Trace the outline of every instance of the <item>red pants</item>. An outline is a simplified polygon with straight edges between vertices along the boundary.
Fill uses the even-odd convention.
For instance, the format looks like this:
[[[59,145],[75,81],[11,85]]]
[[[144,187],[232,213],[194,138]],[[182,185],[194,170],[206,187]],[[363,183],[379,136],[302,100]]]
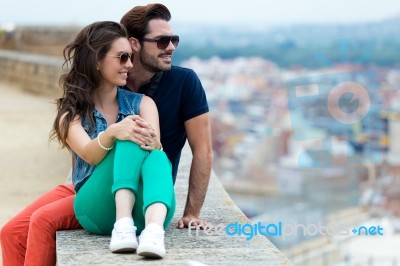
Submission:
[[[36,266],[54,266],[56,263],[56,230],[79,229],[81,227],[75,217],[73,206],[75,192],[71,183],[66,185],[60,185],[40,197],[28,206],[1,228],[0,236],[2,251],[3,266],[35,265]]]

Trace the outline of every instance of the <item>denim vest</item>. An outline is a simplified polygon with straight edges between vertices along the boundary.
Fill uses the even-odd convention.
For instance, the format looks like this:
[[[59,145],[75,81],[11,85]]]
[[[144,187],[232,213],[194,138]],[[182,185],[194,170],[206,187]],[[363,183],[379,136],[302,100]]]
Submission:
[[[119,111],[116,123],[119,122],[129,115],[139,115],[140,105],[143,95],[122,89],[123,88],[118,88],[117,93],[118,102],[119,106]],[[82,159],[75,153],[73,153],[73,168],[72,179],[76,193],[88,179],[93,172],[96,166],[89,164]],[[90,124],[89,119],[85,116],[82,117],[82,126],[91,139],[96,138],[100,131],[104,131],[107,127],[107,122],[100,112],[95,109],[93,112],[93,116],[95,124],[95,128],[92,128]]]

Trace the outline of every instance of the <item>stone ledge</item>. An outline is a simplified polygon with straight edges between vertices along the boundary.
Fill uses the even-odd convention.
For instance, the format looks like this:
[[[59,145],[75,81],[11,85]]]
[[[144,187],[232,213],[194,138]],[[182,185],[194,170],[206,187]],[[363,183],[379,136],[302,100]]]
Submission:
[[[189,149],[187,144],[183,152],[175,189],[177,200],[176,214],[170,226],[166,231],[165,243],[167,251],[165,258],[161,260],[149,260],[135,254],[112,254],[108,248],[110,237],[89,234],[83,230],[57,231],[57,260],[59,266],[72,265],[128,265],[132,264],[139,265],[195,265],[195,262],[208,265],[292,265],[284,254],[275,247],[266,237],[256,236],[251,240],[247,241],[244,236],[229,236],[225,234],[208,234],[200,230],[197,237],[195,229],[190,232],[186,229],[177,229],[176,225],[183,212],[184,206],[186,201],[188,176],[191,159]],[[217,177],[213,174],[211,178],[207,195],[202,211],[201,217],[214,225],[238,222],[243,224],[251,222],[238,208],[223,188]]]
[[[63,93],[59,87],[58,82],[61,73],[61,69],[63,61],[62,58],[52,56],[38,55],[20,52],[0,50],[0,79],[5,82],[8,82],[25,90],[36,94],[47,95],[53,97],[58,97]]]

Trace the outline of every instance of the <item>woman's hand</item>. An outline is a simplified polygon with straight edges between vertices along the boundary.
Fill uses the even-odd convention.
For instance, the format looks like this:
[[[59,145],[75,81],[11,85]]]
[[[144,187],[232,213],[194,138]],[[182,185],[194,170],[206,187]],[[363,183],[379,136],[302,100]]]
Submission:
[[[144,141],[144,145],[141,145],[141,148],[145,150],[153,150],[157,149],[158,150],[162,148],[162,146],[160,140],[155,131],[150,124],[142,120],[143,121],[137,121],[137,124],[141,126],[150,134],[146,136],[146,140]]]
[[[159,149],[161,146],[159,139],[151,125],[145,121],[138,115],[130,115],[121,121],[117,123],[110,126],[110,128],[113,132],[115,139],[124,140],[129,140],[134,142],[141,146],[142,149],[148,150]]]

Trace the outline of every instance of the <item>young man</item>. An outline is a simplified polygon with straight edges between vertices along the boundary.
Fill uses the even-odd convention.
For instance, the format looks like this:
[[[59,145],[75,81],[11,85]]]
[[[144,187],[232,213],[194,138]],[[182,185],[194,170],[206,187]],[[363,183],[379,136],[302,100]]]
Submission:
[[[133,52],[133,65],[128,78],[126,89],[143,93],[153,98],[158,108],[160,122],[161,142],[166,153],[173,166],[173,181],[175,182],[181,151],[187,139],[193,155],[189,179],[189,187],[187,200],[183,216],[178,222],[178,228],[184,228],[188,226],[189,221],[193,220],[192,225],[200,225],[204,223],[199,217],[200,211],[207,191],[212,165],[212,154],[210,124],[206,96],[200,81],[195,73],[191,70],[171,65],[172,56],[179,42],[179,37],[173,34],[169,21],[171,17],[169,10],[162,4],[151,4],[146,6],[139,6],[132,9],[121,18],[121,23],[128,29],[129,39]],[[73,204],[75,193],[71,183],[57,187],[39,198],[11,220],[1,230],[1,240],[3,265],[54,265],[56,261],[55,246],[56,230],[68,230],[81,228],[74,215]],[[146,131],[146,125],[138,123],[134,129],[136,134]]]

